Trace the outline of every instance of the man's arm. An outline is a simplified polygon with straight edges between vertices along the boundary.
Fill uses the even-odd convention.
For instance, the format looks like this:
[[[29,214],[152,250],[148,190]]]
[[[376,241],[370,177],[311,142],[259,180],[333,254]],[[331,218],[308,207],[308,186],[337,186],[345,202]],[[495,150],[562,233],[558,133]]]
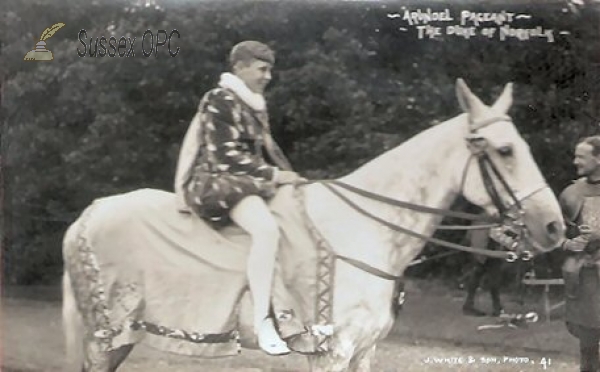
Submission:
[[[562,247],[564,250],[578,252],[585,250],[588,245],[589,241],[586,235],[581,235],[576,220],[576,213],[573,211],[579,207],[571,204],[576,203],[577,198],[573,196],[574,190],[572,184],[559,195],[559,202],[567,228],[566,231],[566,239],[562,242]]]

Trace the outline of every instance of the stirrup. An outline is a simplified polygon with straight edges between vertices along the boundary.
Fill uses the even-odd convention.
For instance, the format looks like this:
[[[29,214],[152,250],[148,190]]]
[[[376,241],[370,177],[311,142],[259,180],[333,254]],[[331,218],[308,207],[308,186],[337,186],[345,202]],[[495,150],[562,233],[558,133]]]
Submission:
[[[258,331],[258,342],[259,346],[263,351],[269,355],[276,356],[286,355],[291,352],[286,343],[281,339],[276,330],[274,325],[273,318],[267,317],[262,322]]]

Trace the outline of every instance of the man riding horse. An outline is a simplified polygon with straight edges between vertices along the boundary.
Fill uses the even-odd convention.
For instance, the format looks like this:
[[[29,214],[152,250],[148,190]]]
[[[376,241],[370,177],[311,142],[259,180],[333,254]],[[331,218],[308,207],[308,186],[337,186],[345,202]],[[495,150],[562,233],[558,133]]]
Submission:
[[[265,201],[274,195],[277,185],[292,183],[299,178],[270,134],[266,104],[262,93],[271,79],[271,72],[274,62],[274,53],[267,45],[254,41],[244,41],[233,47],[229,59],[232,72],[222,74],[217,88],[211,90],[204,95],[186,135],[179,157],[176,179],[176,192],[189,208],[200,217],[216,226],[222,226],[233,220],[253,238],[247,265],[247,277],[253,298],[254,314],[254,328],[258,334],[259,346],[268,354],[279,355],[291,352],[280,338],[269,315],[272,280],[276,255],[279,243],[279,228]],[[263,147],[270,159],[275,165],[268,164],[263,156]]]
[[[493,106],[484,105],[461,80],[456,81],[457,96],[465,113],[430,128],[382,154],[340,179],[310,183],[298,188],[281,187],[271,202],[275,224],[264,203],[277,184],[298,180],[285,164],[269,166],[258,152],[263,142],[270,155],[277,152],[260,112],[264,112],[260,93],[269,79],[273,59],[270,50],[254,42],[241,44],[232,51],[233,73],[224,75],[218,88],[206,94],[184,140],[177,177],[178,196],[161,190],[145,189],[96,199],[67,230],[64,240],[63,315],[67,349],[82,360],[68,359],[74,368],[90,372],[115,372],[138,342],[181,355],[208,357],[237,355],[239,346],[252,347],[254,335],[245,322],[243,301],[248,281],[254,298],[254,319],[262,349],[272,353],[307,350],[310,371],[368,370],[378,342],[391,330],[394,320],[392,303],[397,280],[428,242],[443,243],[432,236],[444,217],[455,215],[448,209],[459,195],[490,213],[499,210],[501,231],[512,226],[538,252],[548,251],[563,242],[564,230],[559,205],[512,120],[506,114],[512,103],[512,87],[509,83]],[[220,225],[230,218],[250,232],[231,242],[235,229],[212,230],[204,220]],[[287,345],[279,341],[268,316],[270,292],[279,330]],[[298,348],[312,341],[303,335],[324,335],[324,348]],[[516,259],[528,252],[518,251],[486,252],[494,256]],[[178,212],[177,199],[201,217]],[[292,299],[289,304],[279,297],[282,281]],[[277,270],[273,273],[279,225],[282,245],[277,255]],[[445,246],[466,250],[470,248],[444,241]],[[288,330],[293,322],[301,323],[298,332]]]

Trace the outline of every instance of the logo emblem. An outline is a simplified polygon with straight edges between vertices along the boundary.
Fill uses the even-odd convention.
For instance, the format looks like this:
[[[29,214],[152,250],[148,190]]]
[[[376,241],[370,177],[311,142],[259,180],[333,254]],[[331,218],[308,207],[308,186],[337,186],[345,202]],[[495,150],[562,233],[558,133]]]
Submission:
[[[53,54],[50,50],[46,49],[46,40],[53,36],[57,31],[65,25],[64,23],[57,23],[45,29],[40,37],[39,42],[37,42],[34,49],[28,52],[25,56],[23,60],[26,61],[49,61],[53,60]]]

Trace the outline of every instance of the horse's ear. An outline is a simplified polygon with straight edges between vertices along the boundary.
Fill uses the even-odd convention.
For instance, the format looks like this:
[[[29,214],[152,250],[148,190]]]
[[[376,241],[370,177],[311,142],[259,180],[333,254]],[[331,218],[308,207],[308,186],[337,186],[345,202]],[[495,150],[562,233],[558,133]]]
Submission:
[[[511,82],[506,84],[505,88],[500,96],[493,105],[491,108],[498,112],[505,114],[511,106],[513,101],[513,83]]]
[[[456,82],[456,84],[455,88],[458,101],[460,106],[464,112],[469,112],[469,108],[466,102],[466,97],[465,99],[466,92],[470,92],[470,91],[463,79],[459,78],[458,78]]]
[[[482,110],[485,106],[482,102],[478,97],[474,95],[465,82],[462,78],[458,78],[456,82],[456,92],[459,103],[464,112],[469,113],[472,117],[476,117]]]

